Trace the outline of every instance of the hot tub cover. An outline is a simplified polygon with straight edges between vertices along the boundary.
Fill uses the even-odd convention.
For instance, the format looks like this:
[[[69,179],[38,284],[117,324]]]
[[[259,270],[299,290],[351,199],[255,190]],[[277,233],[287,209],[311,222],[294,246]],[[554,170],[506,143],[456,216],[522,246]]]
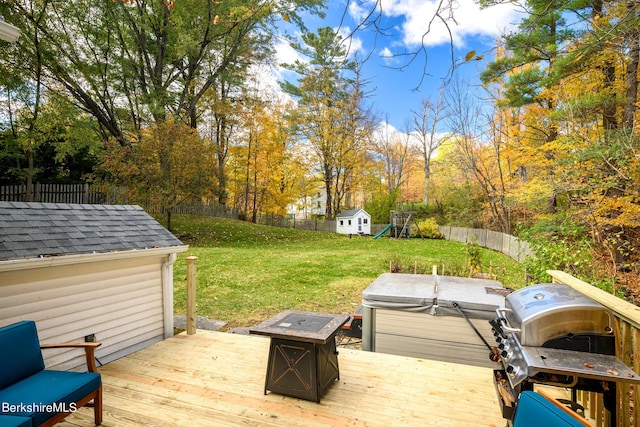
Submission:
[[[495,316],[495,309],[504,307],[505,296],[508,292],[499,281],[493,280],[445,276],[395,273],[384,273],[374,280],[362,293],[362,305],[366,307],[429,313],[434,315],[455,316],[461,315],[454,305],[455,302],[468,317],[492,320]]]

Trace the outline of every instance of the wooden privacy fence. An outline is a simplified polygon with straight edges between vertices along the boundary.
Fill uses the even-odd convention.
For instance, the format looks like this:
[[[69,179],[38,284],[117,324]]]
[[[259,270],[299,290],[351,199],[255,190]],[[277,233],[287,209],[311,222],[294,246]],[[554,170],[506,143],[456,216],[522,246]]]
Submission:
[[[534,256],[528,242],[520,240],[514,236],[500,232],[490,230],[447,226],[438,226],[439,230],[445,239],[462,243],[466,243],[473,240],[480,246],[500,252],[519,262],[523,261],[528,256]]]
[[[207,203],[199,201],[181,201],[171,206],[171,212],[174,214],[178,214],[202,216],[208,216],[225,218],[238,219],[238,212],[234,209],[218,203]],[[161,215],[167,213],[167,207],[164,203],[145,200],[147,201],[137,201],[134,203],[144,208],[146,212],[152,215]]]
[[[106,189],[88,184],[43,184],[37,183],[33,185],[29,192],[26,185],[6,185],[0,186],[0,201],[81,204],[135,204],[141,206],[148,213],[154,215],[164,214],[167,210],[167,205],[160,202],[148,200],[130,200],[124,194],[123,188],[115,186]],[[236,210],[215,202],[189,201],[182,201],[172,206],[172,213],[205,216],[211,216],[237,219],[238,215]]]
[[[603,305],[614,313],[614,331],[616,338],[616,356],[636,373],[640,373],[640,307],[634,305],[561,271],[550,270],[546,272],[552,277],[554,283],[561,283],[569,286]],[[640,411],[636,397],[640,395],[640,386],[635,386],[624,383],[618,383],[616,389],[617,414],[619,419],[612,425],[623,427],[640,427]],[[590,418],[595,419],[597,427],[606,427],[610,425],[605,414],[601,393],[582,392],[578,394],[580,404],[584,406]]]
[[[44,184],[36,183],[31,186],[30,192],[26,185],[8,185],[0,186],[0,201],[11,201],[30,202],[53,203],[88,204],[100,204],[105,203],[105,195],[88,184]]]
[[[293,217],[278,215],[272,215],[257,215],[255,223],[263,225],[302,230],[332,232],[336,231],[336,221],[317,219],[302,219]]]

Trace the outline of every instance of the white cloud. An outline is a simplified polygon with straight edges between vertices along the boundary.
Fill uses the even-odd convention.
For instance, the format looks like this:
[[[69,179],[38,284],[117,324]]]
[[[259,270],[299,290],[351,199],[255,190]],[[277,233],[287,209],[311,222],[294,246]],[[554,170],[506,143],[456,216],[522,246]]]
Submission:
[[[297,74],[282,67],[281,64],[292,64],[297,60],[304,61],[308,60],[302,56],[294,49],[290,45],[286,39],[280,39],[274,46],[275,50],[275,63],[271,64],[264,63],[252,65],[249,73],[252,77],[250,85],[260,92],[264,94],[265,99],[282,99],[291,100],[290,96],[282,91],[280,83],[286,80],[295,82],[297,78]]]
[[[473,0],[463,0],[453,1],[449,8],[437,11],[437,4],[431,1],[410,5],[415,2],[411,0],[408,4],[414,12],[406,15],[406,20],[403,25],[404,41],[408,46],[414,46],[420,44],[424,38],[425,45],[432,46],[450,42],[452,37],[454,45],[459,46],[465,45],[465,39],[472,37],[489,37],[493,39],[497,38],[505,28],[516,22],[517,17],[513,6],[509,4],[495,6],[481,10]]]
[[[348,7],[348,12],[351,17],[357,22],[359,22],[366,19],[370,9],[366,5],[367,2],[350,1]],[[370,1],[372,8],[374,3]]]
[[[401,32],[401,44],[411,49],[423,44],[427,46],[436,46],[452,42],[457,46],[464,46],[469,38],[486,38],[493,42],[506,28],[516,25],[522,16],[517,13],[518,7],[510,3],[498,5],[481,10],[474,0],[445,0],[441,2],[437,0],[380,0],[380,6],[385,19],[400,19],[399,23],[394,23],[397,30]],[[355,7],[350,8],[350,14],[355,20],[363,19],[375,4],[375,0],[370,0]]]
[[[288,40],[282,38],[277,41],[275,45],[276,59],[278,65],[285,63],[287,64],[291,64],[298,60],[303,61],[305,60],[290,44]]]
[[[363,44],[362,39],[352,34],[351,28],[347,27],[342,27],[338,28],[335,28],[334,31],[337,31],[339,36],[343,38],[343,44],[347,50],[347,55],[351,57],[363,50]]]
[[[275,82],[288,80],[294,82],[297,80],[298,76],[295,72],[288,70],[281,65],[283,64],[293,64],[297,61],[303,62],[308,62],[308,58],[305,57],[293,48],[290,45],[289,41],[285,39],[279,39],[275,45],[275,63],[271,70],[271,79]]]
[[[397,58],[394,54],[388,47],[384,47],[378,54],[383,61],[386,66],[391,66],[395,63],[397,62]]]

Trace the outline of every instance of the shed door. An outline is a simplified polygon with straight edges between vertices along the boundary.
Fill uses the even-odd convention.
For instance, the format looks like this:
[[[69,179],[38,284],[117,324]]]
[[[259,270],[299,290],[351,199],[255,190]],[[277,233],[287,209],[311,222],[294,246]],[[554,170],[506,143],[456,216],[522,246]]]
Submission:
[[[362,231],[362,218],[358,218],[358,232],[361,233]]]

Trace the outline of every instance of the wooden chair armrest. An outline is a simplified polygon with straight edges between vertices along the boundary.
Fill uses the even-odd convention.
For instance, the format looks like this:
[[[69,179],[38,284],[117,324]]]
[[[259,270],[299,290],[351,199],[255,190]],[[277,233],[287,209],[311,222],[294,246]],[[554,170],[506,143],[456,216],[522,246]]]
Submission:
[[[66,343],[56,343],[40,344],[40,349],[65,348],[84,348],[88,372],[97,372],[95,361],[95,349],[102,344],[98,342],[68,342]]]

